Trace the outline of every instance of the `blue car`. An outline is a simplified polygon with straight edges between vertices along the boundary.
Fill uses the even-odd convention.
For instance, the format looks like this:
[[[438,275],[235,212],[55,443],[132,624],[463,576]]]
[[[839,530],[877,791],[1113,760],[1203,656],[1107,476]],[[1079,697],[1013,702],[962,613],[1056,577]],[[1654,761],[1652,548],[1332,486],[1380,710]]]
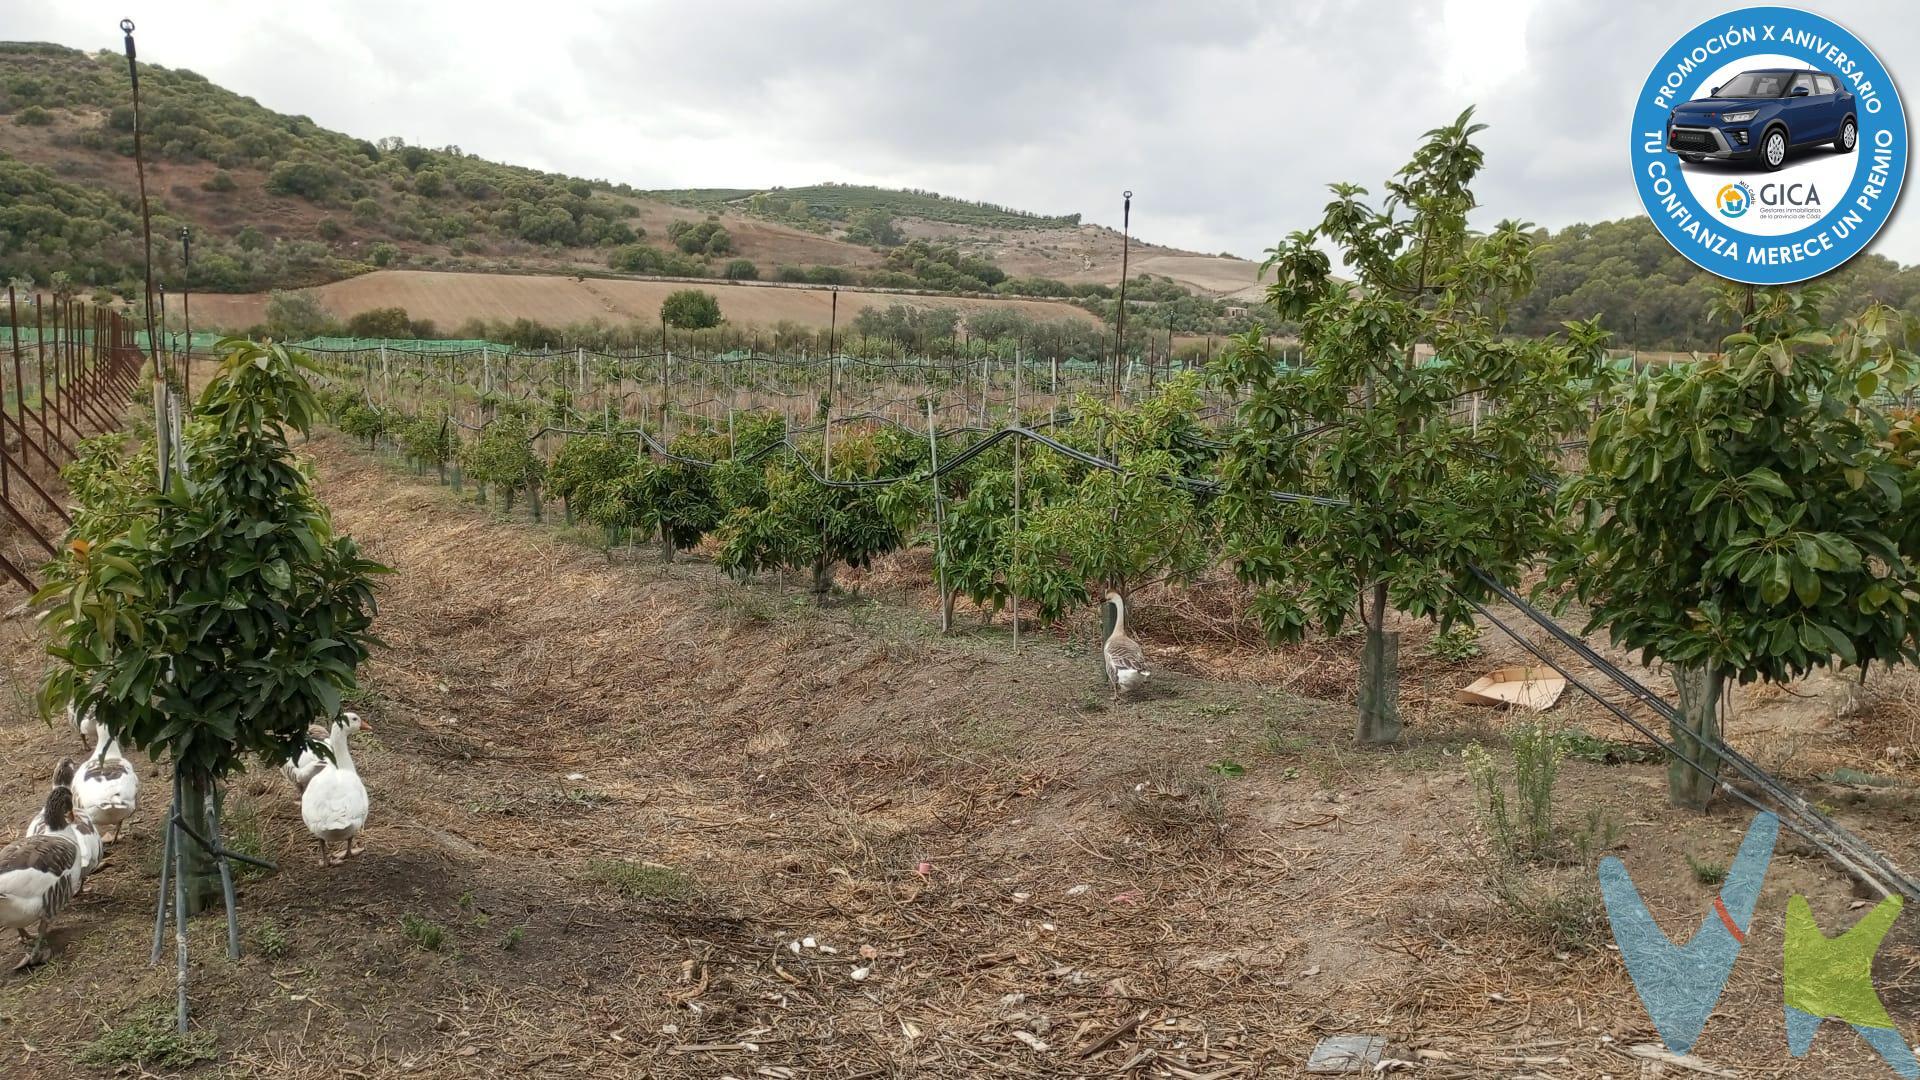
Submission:
[[[1830,143],[1839,153],[1852,153],[1858,140],[1854,97],[1834,74],[1816,70],[1760,69],[1741,73],[1712,91],[1711,97],[1682,103],[1671,111],[1667,134],[1668,148],[1690,164],[1710,159],[1756,159],[1768,171],[1781,169],[1791,148]]]

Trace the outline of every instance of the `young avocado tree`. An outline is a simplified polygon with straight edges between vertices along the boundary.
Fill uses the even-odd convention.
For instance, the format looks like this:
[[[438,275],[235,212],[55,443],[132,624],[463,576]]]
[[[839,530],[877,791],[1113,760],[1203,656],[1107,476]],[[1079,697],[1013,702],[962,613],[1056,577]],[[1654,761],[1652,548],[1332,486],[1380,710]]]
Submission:
[[[1221,510],[1239,574],[1260,589],[1253,608],[1272,640],[1297,639],[1312,622],[1335,634],[1356,611],[1365,628],[1357,736],[1363,744],[1397,740],[1397,634],[1386,629],[1394,610],[1437,621],[1443,630],[1472,615],[1465,597],[1485,594],[1469,567],[1509,576],[1551,538],[1554,454],[1560,435],[1585,422],[1581,390],[1598,369],[1605,335],[1594,322],[1569,324],[1567,338],[1524,340],[1502,334],[1507,308],[1531,288],[1531,239],[1526,225],[1506,220],[1485,234],[1469,230],[1466,216],[1477,206],[1469,186],[1483,163],[1469,109],[1452,124],[1429,132],[1410,162],[1386,184],[1387,197],[1375,208],[1361,187],[1337,183],[1321,222],[1271,249],[1269,303],[1297,327],[1305,362],[1288,367],[1256,330],[1238,339],[1209,370],[1216,386],[1238,400],[1238,417],[1220,465],[1228,495]],[[1335,279],[1323,243],[1337,251],[1353,280]],[[1277,501],[1274,491],[1308,495],[1312,501]]]
[[[336,717],[375,639],[369,630],[376,610],[371,577],[385,569],[362,557],[352,539],[338,533],[288,446],[287,432],[308,430],[317,407],[299,356],[283,347],[230,339],[219,342],[220,365],[183,432],[185,470],[173,472],[164,491],[109,482],[75,489],[86,499],[103,499],[131,490],[134,501],[120,512],[90,505],[37,597],[55,664],[40,690],[43,708],[91,710],[121,742],[170,761],[181,785],[180,816],[201,837],[214,837],[220,780],[242,769],[249,756],[275,766],[313,745],[308,724]],[[203,909],[213,890],[210,856],[194,842],[182,840],[189,910]]]
[[[1702,808],[1715,788],[1727,683],[1784,682],[1813,670],[1915,662],[1920,600],[1920,529],[1915,528],[1916,483],[1908,424],[1891,418],[1873,402],[1876,392],[1911,387],[1917,366],[1899,313],[1879,306],[1829,328],[1818,315],[1822,289],[1800,291],[1761,290],[1743,316],[1747,293],[1732,293],[1723,304],[1743,329],[1725,339],[1722,355],[1637,372],[1595,424],[1585,472],[1565,486],[1561,502],[1578,549],[1555,565],[1555,576],[1590,607],[1589,632],[1605,627],[1613,641],[1671,665],[1680,695],[1668,794],[1675,805]]]
[[[832,487],[816,478],[798,452],[786,456],[768,455],[764,471],[764,489],[757,501],[741,505],[737,478],[725,478],[725,501],[733,507],[715,529],[721,545],[717,564],[730,575],[742,578],[765,569],[812,570],[814,595],[823,600],[831,591],[834,565],[843,562],[858,569],[869,565],[873,558],[901,548],[921,509],[910,493],[882,499],[886,487],[906,485],[838,486],[910,475],[925,458],[926,448],[913,437],[889,428],[871,435],[847,434],[835,439],[831,478],[838,483]]]
[[[529,493],[535,520],[540,516],[540,488],[545,472],[545,464],[532,448],[534,433],[531,408],[519,403],[498,405],[493,417],[479,437],[466,445],[460,453],[467,474],[481,484],[493,487],[503,512],[510,512],[516,493],[524,490]]]
[[[1023,600],[1032,596],[1044,615],[1063,599],[1098,600],[1111,590],[1129,598],[1136,587],[1156,581],[1191,579],[1206,567],[1215,546],[1213,518],[1200,497],[1180,484],[1181,479],[1212,473],[1211,453],[1189,441],[1200,432],[1196,418],[1201,402],[1196,378],[1183,375],[1136,405],[1120,408],[1089,398],[1077,403],[1075,421],[1064,434],[1065,443],[1112,459],[1120,472],[1076,464],[1077,477],[1070,489],[1027,513],[1019,536],[1017,582]]]

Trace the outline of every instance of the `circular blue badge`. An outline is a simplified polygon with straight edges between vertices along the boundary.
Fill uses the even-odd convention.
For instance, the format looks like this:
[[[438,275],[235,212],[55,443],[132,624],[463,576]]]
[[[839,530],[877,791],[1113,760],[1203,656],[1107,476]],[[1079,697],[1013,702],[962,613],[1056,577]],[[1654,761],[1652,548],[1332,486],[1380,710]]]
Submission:
[[[1737,10],[1701,24],[1680,38],[1658,61],[1641,91],[1632,122],[1632,162],[1636,186],[1647,212],[1663,236],[1688,259],[1718,276],[1749,284],[1787,284],[1825,274],[1859,254],[1890,217],[1902,186],[1909,152],[1907,127],[1897,90],[1885,67],[1857,37],[1828,19],[1794,8],[1758,7]]]

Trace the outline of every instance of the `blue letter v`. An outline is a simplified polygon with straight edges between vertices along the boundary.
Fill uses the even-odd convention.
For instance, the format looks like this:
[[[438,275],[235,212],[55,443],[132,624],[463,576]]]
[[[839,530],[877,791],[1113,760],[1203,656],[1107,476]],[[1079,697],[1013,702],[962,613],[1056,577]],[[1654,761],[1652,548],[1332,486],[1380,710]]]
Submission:
[[[1599,881],[1616,943],[1642,1001],[1669,1050],[1685,1055],[1698,1039],[1726,983],[1743,944],[1777,838],[1778,818],[1763,811],[1753,820],[1718,897],[1694,936],[1683,946],[1675,946],[1657,926],[1620,859],[1609,856],[1599,864]]]

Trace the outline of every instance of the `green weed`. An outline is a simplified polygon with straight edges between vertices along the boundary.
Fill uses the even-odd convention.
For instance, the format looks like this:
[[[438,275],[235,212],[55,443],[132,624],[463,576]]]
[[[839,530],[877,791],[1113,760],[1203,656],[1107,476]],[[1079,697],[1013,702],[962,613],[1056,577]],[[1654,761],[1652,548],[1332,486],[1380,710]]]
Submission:
[[[694,881],[687,875],[674,869],[609,859],[595,859],[588,862],[588,876],[624,900],[683,900],[694,892]]]
[[[173,1006],[167,1002],[151,1002],[136,1009],[120,1023],[84,1046],[76,1057],[80,1064],[107,1067],[133,1066],[143,1069],[159,1068],[172,1070],[185,1069],[216,1057],[214,1034],[208,1031],[194,1032],[184,1036],[178,1034]]]
[[[444,929],[432,921],[407,913],[402,916],[401,924],[403,936],[414,945],[426,951],[439,951],[444,941]]]

